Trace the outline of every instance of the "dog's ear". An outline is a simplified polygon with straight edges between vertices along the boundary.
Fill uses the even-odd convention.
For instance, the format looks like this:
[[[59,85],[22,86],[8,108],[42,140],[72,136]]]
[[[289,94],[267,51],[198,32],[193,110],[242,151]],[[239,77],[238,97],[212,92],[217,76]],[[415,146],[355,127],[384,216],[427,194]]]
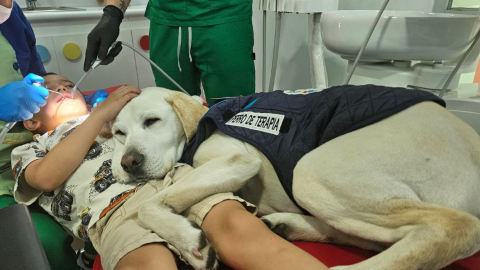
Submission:
[[[180,120],[187,138],[187,144],[194,137],[196,132],[198,123],[203,116],[208,110],[208,108],[200,104],[195,100],[188,96],[183,93],[175,91],[171,91],[170,97],[167,101],[173,108],[177,114]]]
[[[113,137],[112,128],[113,121],[112,121],[105,123],[100,132],[96,139],[98,139],[102,141],[106,141],[106,140],[111,138]]]

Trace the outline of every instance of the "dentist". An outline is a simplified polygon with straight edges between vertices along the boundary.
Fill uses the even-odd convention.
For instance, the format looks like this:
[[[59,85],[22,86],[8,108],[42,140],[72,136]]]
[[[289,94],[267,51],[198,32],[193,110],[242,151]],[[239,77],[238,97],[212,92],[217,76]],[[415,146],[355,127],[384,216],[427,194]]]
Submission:
[[[254,40],[252,20],[252,0],[205,0],[185,1],[163,0],[149,0],[145,14],[150,21],[150,58],[191,95],[201,95],[201,85],[204,90],[207,102],[211,103],[219,98],[254,94],[255,90],[255,73],[253,48]],[[119,28],[130,0],[105,0],[105,6],[103,16],[95,28],[89,33],[84,65],[85,72],[89,69],[93,61],[97,58],[104,60],[103,65],[113,61],[113,57],[106,58],[108,48],[117,38],[119,34]],[[178,88],[154,68],[153,72],[157,86],[175,90]]]

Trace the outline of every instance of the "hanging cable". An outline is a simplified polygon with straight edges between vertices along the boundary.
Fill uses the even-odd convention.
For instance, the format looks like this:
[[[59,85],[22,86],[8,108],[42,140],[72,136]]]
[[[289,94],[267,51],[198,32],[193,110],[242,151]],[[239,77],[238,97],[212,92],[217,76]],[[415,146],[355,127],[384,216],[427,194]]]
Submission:
[[[385,0],[385,1],[382,6],[378,13],[372,26],[369,31],[365,40],[361,48],[353,65],[351,71],[344,82],[344,85],[348,84],[360,59],[363,54],[363,53],[374,30],[389,1],[390,0]]]
[[[474,40],[470,46],[464,54],[460,60],[457,64],[445,83],[439,95],[439,96],[441,99],[444,95],[448,87],[451,82],[461,66],[475,46],[480,38],[480,28]]]

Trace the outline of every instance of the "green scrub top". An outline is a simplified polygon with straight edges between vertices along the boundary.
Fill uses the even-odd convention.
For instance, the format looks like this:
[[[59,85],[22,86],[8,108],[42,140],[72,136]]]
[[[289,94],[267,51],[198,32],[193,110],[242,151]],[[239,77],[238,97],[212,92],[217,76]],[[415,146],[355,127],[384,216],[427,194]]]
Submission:
[[[232,22],[252,18],[252,0],[150,0],[147,6],[145,16],[150,20],[156,23],[171,26],[187,26],[189,27],[214,25]]]
[[[21,127],[22,123],[17,123],[7,135],[5,139],[0,146],[0,196],[7,194],[12,195],[12,193],[15,181],[13,176],[13,172],[11,166],[11,152],[15,147],[24,143],[32,141],[32,133],[26,130]],[[19,81],[23,79],[20,69],[15,70],[14,66],[17,61],[14,49],[11,46],[2,34],[0,32],[0,50],[1,54],[0,61],[0,88],[7,84],[14,81]],[[4,126],[4,122],[0,121],[0,133]]]

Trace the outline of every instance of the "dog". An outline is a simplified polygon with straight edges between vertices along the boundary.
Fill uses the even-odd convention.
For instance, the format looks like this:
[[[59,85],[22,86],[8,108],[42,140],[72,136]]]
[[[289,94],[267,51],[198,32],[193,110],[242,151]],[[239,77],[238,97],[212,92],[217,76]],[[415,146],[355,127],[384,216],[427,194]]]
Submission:
[[[187,262],[196,269],[215,269],[219,266],[216,252],[209,244],[202,230],[194,223],[186,219],[181,213],[189,207],[209,196],[219,193],[238,191],[257,172],[250,172],[252,168],[259,168],[259,162],[247,159],[242,166],[242,160],[236,160],[233,167],[230,160],[207,164],[189,174],[188,181],[181,179],[161,191],[139,208],[139,221],[144,227],[149,228],[176,248]],[[158,156],[156,145],[171,144],[169,149],[163,149],[164,153],[180,158],[185,140],[182,125],[177,118],[171,118],[176,115],[171,106],[163,106],[159,107],[156,99],[149,100],[149,95],[156,96],[160,93],[156,88],[142,90],[142,97],[131,100],[121,111],[114,121],[105,125],[98,140],[113,139],[115,144],[111,168],[114,179],[120,183],[141,182],[154,179],[162,179],[173,168],[179,158],[175,158],[164,164]],[[188,101],[199,110],[195,119],[202,116],[207,110],[202,104],[203,99],[192,97]],[[225,173],[239,168],[246,172],[238,176],[225,177]],[[164,136],[157,131],[162,128],[166,128],[171,131]],[[192,121],[190,124],[193,129],[196,123]],[[218,166],[224,169],[218,171]],[[152,132],[155,128],[157,134]],[[135,119],[129,118],[133,115]]]
[[[258,206],[259,215],[270,228],[291,241],[314,241],[349,245],[382,252],[376,256],[351,266],[336,266],[331,269],[399,269],[439,269],[459,259],[470,256],[480,249],[480,137],[471,127],[438,104],[425,101],[410,106],[390,116],[332,139],[305,154],[294,166],[291,194],[286,192],[273,165],[265,154],[250,144],[229,136],[217,128],[201,143],[192,158],[195,173],[175,190],[154,197],[140,210],[139,217],[143,224],[156,232],[169,231],[166,240],[178,238],[185,231],[195,232],[192,225],[164,227],[166,219],[159,217],[160,209],[164,213],[179,213],[202,197],[217,192],[236,190],[237,195]],[[112,126],[115,149],[112,167],[114,177],[120,182],[162,178],[182,156],[184,149],[195,137],[197,126],[207,109],[190,97],[180,92],[154,87],[143,89],[140,95],[129,102],[119,114]],[[189,254],[193,250],[200,250],[205,246],[188,241],[188,237],[200,237],[199,231],[182,239],[192,245],[182,251]],[[261,124],[274,126],[275,120]]]

